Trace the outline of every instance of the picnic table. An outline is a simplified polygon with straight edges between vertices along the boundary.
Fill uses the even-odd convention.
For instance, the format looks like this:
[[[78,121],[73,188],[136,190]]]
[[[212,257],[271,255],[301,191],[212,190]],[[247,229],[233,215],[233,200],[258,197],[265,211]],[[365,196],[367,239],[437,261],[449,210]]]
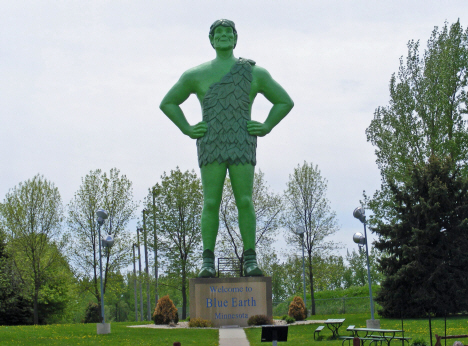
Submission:
[[[346,319],[328,319],[323,323],[326,324],[327,328],[332,331],[332,337],[335,338],[339,335],[338,332],[339,329],[345,320]]]
[[[398,340],[407,341],[409,345],[410,338],[405,337],[401,336],[397,336],[398,333],[404,333],[404,330],[389,329],[369,328],[349,328],[347,329],[353,333],[354,337],[358,337],[361,339],[368,339],[370,340],[374,338],[383,340],[390,346],[391,341],[396,339]]]

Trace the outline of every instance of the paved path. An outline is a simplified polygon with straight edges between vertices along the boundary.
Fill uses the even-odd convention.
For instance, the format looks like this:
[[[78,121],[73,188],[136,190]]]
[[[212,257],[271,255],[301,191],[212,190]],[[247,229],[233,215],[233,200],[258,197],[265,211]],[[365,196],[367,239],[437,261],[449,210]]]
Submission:
[[[219,328],[219,346],[250,346],[243,328]]]

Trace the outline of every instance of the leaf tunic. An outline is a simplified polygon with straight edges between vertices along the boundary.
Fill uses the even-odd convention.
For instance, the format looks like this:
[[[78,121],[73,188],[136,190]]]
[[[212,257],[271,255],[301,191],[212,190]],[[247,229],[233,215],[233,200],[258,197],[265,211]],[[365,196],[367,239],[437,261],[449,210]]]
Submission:
[[[207,124],[207,131],[203,137],[197,139],[197,146],[199,167],[215,162],[221,163],[226,162],[230,165],[247,164],[256,165],[256,155],[257,137],[249,134],[247,130],[247,123],[250,119],[250,94],[252,78],[252,67],[256,63],[250,59],[239,58],[230,71],[219,81],[210,86],[203,100],[203,119]]]

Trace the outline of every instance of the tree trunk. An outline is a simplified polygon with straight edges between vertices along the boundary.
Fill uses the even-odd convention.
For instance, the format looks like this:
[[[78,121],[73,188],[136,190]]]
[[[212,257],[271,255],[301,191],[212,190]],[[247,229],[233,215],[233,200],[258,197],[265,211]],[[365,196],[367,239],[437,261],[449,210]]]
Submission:
[[[242,277],[244,276],[243,272],[244,266],[244,257],[242,254],[242,257],[240,259],[240,275],[238,276]]]
[[[100,296],[98,288],[97,273],[97,263],[96,246],[94,241],[93,246],[93,260],[94,284],[94,294],[97,300],[98,304],[100,304]]]
[[[185,263],[183,263],[182,270],[182,315],[181,319],[186,319],[186,307],[187,303],[186,290],[186,272]]]
[[[37,325],[38,323],[38,291],[39,291],[37,287],[36,287],[34,292],[33,305],[34,313],[33,311],[34,321],[34,325]]]
[[[316,314],[315,307],[314,288],[314,281],[313,274],[312,259],[310,255],[308,257],[309,281],[310,281],[311,297],[311,315],[315,315]]]
[[[106,258],[106,264],[104,269],[105,273],[103,285],[103,294],[105,294],[106,290],[107,283],[108,277],[109,266],[110,258],[110,251],[108,248]]]

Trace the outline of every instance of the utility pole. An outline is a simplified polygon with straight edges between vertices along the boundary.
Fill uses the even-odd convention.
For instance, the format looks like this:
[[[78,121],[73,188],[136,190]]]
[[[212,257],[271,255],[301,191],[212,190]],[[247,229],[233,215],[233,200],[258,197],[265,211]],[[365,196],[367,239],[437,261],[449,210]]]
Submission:
[[[141,272],[141,255],[140,251],[139,234],[140,228],[137,228],[137,237],[138,251],[139,269],[139,276],[140,280],[139,281],[140,283],[139,287],[140,291],[140,314],[141,312],[140,320],[143,321],[143,304],[142,291]]]
[[[143,225],[144,239],[145,261],[145,266],[147,293],[147,320],[150,321],[151,319],[151,313],[150,294],[149,271],[148,251],[147,246],[147,237],[146,220],[146,216],[147,210],[143,208]]]

